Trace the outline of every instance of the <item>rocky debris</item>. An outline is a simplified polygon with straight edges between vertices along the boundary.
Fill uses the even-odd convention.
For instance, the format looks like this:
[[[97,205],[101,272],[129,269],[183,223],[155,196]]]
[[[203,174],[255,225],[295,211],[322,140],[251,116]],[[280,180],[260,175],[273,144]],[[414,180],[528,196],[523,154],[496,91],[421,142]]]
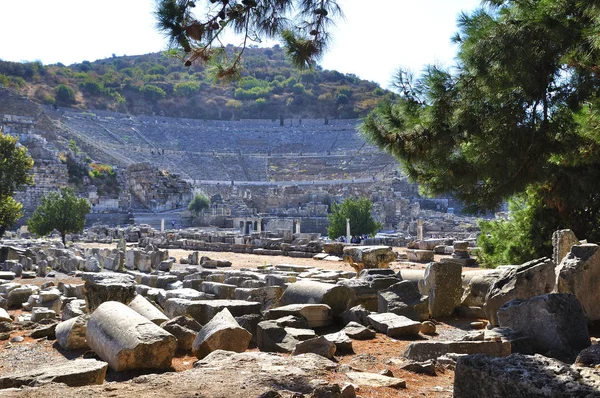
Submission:
[[[433,262],[428,265],[425,271],[424,278],[424,286],[425,292],[428,296],[429,314],[432,318],[439,318],[451,315],[459,304],[463,294],[461,277],[462,269],[461,265],[450,263],[439,263]]]
[[[552,235],[553,254],[552,258],[555,264],[560,264],[564,258],[571,250],[574,245],[579,245],[580,243],[573,231],[568,229],[554,231]]]
[[[38,386],[49,383],[63,383],[70,387],[77,387],[95,384],[103,384],[106,375],[108,364],[104,362],[93,359],[77,359],[72,361],[10,375],[0,376],[0,389],[17,388],[24,386]]]
[[[505,304],[498,311],[498,320],[501,327],[507,327],[529,338],[533,351],[547,356],[560,359],[572,359],[583,349],[590,345],[590,338],[586,320],[581,306],[576,297],[570,294],[556,293],[558,294],[548,294],[531,298],[526,300],[516,299]]]
[[[39,322],[45,319],[54,320],[56,319],[57,315],[55,311],[53,310],[48,309],[44,307],[33,307],[31,310],[31,321],[34,322]]]
[[[460,306],[469,307],[483,307],[485,303],[488,292],[492,286],[499,277],[502,271],[498,269],[466,272],[462,276],[463,294],[461,300]]]
[[[422,361],[433,360],[450,353],[461,354],[471,354],[480,353],[491,356],[507,356],[511,354],[511,343],[506,341],[482,341],[432,341],[414,342],[410,343],[403,355],[406,358],[415,361]]]
[[[178,345],[178,351],[183,352],[187,352],[192,350],[192,346],[197,334],[201,330],[202,326],[199,323],[189,316],[181,315],[167,321],[160,325],[162,328],[176,337]]]
[[[421,374],[427,374],[432,376],[436,376],[436,372],[435,363],[433,360],[429,360],[421,362],[414,361],[410,361],[399,368],[411,372]]]
[[[366,310],[362,305],[358,305],[350,308],[342,314],[342,320],[345,325],[351,322],[355,322],[360,324],[366,326],[370,325],[368,318],[372,311]]]
[[[87,324],[89,317],[88,315],[82,315],[77,317],[61,322],[56,325],[55,334],[57,342],[63,349],[70,350],[86,349],[88,346],[86,339]]]
[[[335,344],[335,348],[337,349],[334,351],[340,355],[344,355],[353,354],[354,352],[352,344],[352,341],[348,335],[343,330],[338,332],[334,333],[327,334],[322,337],[326,338],[329,341]]]
[[[89,310],[93,311],[106,301],[116,301],[125,304],[129,304],[134,298],[136,294],[135,289],[135,282],[131,275],[111,273],[83,273],[81,277],[85,282],[84,288],[87,305]]]
[[[285,306],[274,308],[266,312],[263,317],[267,320],[279,318],[290,315],[306,319],[308,328],[313,328],[329,326],[333,323],[331,309],[328,305],[322,304],[291,304]]]
[[[169,319],[163,312],[144,297],[138,294],[127,306],[132,309],[138,313],[154,323],[159,326],[163,323],[169,320]]]
[[[365,340],[374,338],[376,335],[375,331],[366,327],[361,324],[354,322],[349,322],[342,331],[349,337],[353,339],[360,340]]]
[[[521,398],[572,397],[595,397],[600,395],[600,373],[596,370],[572,367],[555,359],[547,358],[541,355],[529,356],[518,354],[514,354],[504,358],[496,358],[483,355],[470,355],[459,357],[456,366],[454,384],[454,398],[502,397]]]
[[[75,299],[65,304],[62,310],[61,317],[63,321],[82,315],[84,315],[87,311],[87,305],[85,300]]]
[[[406,381],[398,378],[385,376],[375,373],[362,372],[358,372],[350,371],[345,374],[351,381],[359,386],[378,387],[388,387],[398,389],[402,388],[406,388]]]
[[[12,318],[10,317],[8,313],[4,308],[0,308],[0,322],[12,322]]]
[[[292,351],[292,355],[299,355],[309,353],[313,353],[325,357],[332,360],[336,351],[336,344],[323,336],[319,336],[301,341],[297,343]]]
[[[373,313],[367,317],[370,323],[375,329],[381,333],[387,334],[388,336],[393,338],[414,336],[418,336],[421,329],[421,323],[412,320],[404,316],[397,315],[392,313]]]
[[[410,281],[401,281],[378,293],[378,312],[383,313],[389,312],[399,315],[405,316],[411,319],[420,321],[429,319],[429,302],[428,297],[420,294],[416,285]]]
[[[586,367],[595,367],[600,365],[600,345],[596,343],[582,350],[577,356],[575,362],[575,366]]]
[[[137,369],[165,369],[171,367],[171,361],[177,347],[176,338],[122,303],[111,301],[107,301],[99,306],[92,314],[87,325],[86,337],[89,347],[101,358],[106,361],[113,370],[117,371]]]
[[[288,286],[281,298],[280,305],[299,304],[327,304],[332,310],[333,317],[340,317],[344,311],[353,306],[356,297],[353,291],[347,287],[320,282],[308,281],[299,281]]]
[[[425,263],[434,261],[434,252],[431,250],[408,249],[406,251],[408,261],[414,262]]]
[[[581,304],[588,321],[595,321],[600,320],[600,307],[598,303],[600,299],[600,292],[598,288],[598,281],[600,281],[600,246],[593,244],[578,245],[578,241],[563,258],[556,269],[556,282],[555,291],[559,293],[569,293],[574,295]]]
[[[498,326],[497,312],[500,307],[511,300],[516,298],[525,299],[553,292],[555,281],[555,266],[551,259],[545,258],[541,258],[523,264],[517,267],[506,268],[491,287],[486,298],[484,309],[492,326]]]
[[[299,342],[316,337],[315,332],[311,329],[300,328],[287,326],[285,317],[277,320],[270,320],[259,322],[257,328],[257,346],[261,351],[270,352],[274,352],[291,353]]]
[[[202,359],[210,353],[217,350],[223,350],[237,352],[242,352],[246,351],[253,335],[238,324],[227,308],[225,308],[211,319],[198,333],[192,345],[192,352],[197,358]]]
[[[356,297],[355,304],[359,304],[371,311],[377,311],[378,307],[378,293],[383,290],[401,281],[396,275],[394,271],[387,268],[381,269],[366,269],[362,270],[356,279],[344,279],[338,280],[337,284],[352,289]]]
[[[390,263],[396,260],[396,255],[390,246],[347,246],[343,248],[343,260],[347,263],[359,274],[363,269],[376,268],[387,268]]]

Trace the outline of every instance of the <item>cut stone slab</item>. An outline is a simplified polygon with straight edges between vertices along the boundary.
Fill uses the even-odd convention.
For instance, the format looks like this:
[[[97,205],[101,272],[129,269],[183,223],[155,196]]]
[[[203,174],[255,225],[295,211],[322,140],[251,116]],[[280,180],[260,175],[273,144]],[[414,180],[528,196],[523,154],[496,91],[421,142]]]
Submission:
[[[308,327],[311,328],[322,327],[331,325],[333,321],[331,308],[327,305],[323,304],[291,304],[285,306],[274,308],[265,313],[265,320],[281,318],[288,315],[304,317],[307,321]]]
[[[128,306],[135,311],[146,318],[154,323],[160,326],[164,322],[170,319],[159,309],[149,301],[145,297],[141,295],[137,295],[129,304]]]
[[[195,356],[200,359],[217,350],[223,350],[236,352],[240,353],[246,351],[253,335],[238,324],[227,308],[225,308],[211,319],[198,333],[192,345],[192,351]]]
[[[44,319],[56,320],[56,312],[53,310],[49,309],[45,307],[33,307],[32,310],[31,317],[31,321],[34,322],[39,322]]]
[[[352,343],[352,339],[343,331],[327,334],[322,337],[324,337],[331,342],[335,344],[335,348],[336,348],[335,352],[339,354],[354,354]]]
[[[203,326],[218,313],[224,309],[227,308],[234,317],[250,314],[260,314],[261,308],[261,304],[256,302],[251,302],[243,300],[197,300],[195,301],[183,299],[174,298],[166,300],[164,308],[166,314],[170,319],[180,315],[190,315]]]
[[[0,389],[13,388],[18,388],[24,386],[37,386],[53,382],[56,383],[63,383],[71,387],[76,387],[95,384],[103,384],[105,377],[108,365],[107,363],[93,359],[78,359],[71,361],[20,373],[4,376],[0,376]]]
[[[344,327],[343,332],[349,337],[353,339],[360,340],[364,340],[371,339],[376,337],[376,333],[375,331],[364,326],[356,322],[350,322]]]
[[[580,397],[600,397],[600,372],[596,370],[572,367],[558,360],[538,355],[533,356],[514,354],[504,358],[495,358],[482,355],[471,355],[459,357],[456,364],[454,382],[454,398],[506,397],[517,398]]]
[[[406,381],[398,378],[385,376],[376,373],[360,372],[347,372],[346,375],[353,383],[359,386],[378,387],[387,387],[399,389],[400,388],[406,388]]]
[[[427,296],[422,296],[419,291],[416,285],[410,281],[401,281],[378,293],[378,312],[383,313],[388,312],[405,316],[413,320],[421,321],[429,319],[429,301]]]
[[[302,354],[311,353],[319,355],[332,360],[336,351],[336,345],[332,342],[323,336],[308,339],[300,342],[296,344],[292,352],[292,355],[300,355]]]
[[[531,346],[536,353],[563,360],[573,360],[582,349],[590,346],[590,338],[586,319],[580,303],[574,295],[561,293],[537,296],[526,300],[515,299],[502,306],[498,311],[498,319],[500,326],[509,328],[529,338]]]
[[[182,315],[165,322],[161,326],[163,329],[172,334],[177,338],[178,346],[178,350],[186,352],[192,350],[192,345],[196,337],[197,333],[201,330],[202,326],[191,317]]]
[[[257,345],[260,350],[266,352],[270,352],[291,353],[297,344],[301,341],[316,337],[315,332],[310,329],[302,329],[291,327],[286,327],[279,323],[278,320],[266,320],[258,323],[257,330]]]
[[[426,341],[422,342],[411,342],[403,354],[405,358],[415,361],[424,361],[431,360],[450,353],[461,354],[475,354],[479,353],[491,356],[507,356],[511,354],[512,348],[511,343],[506,341]]]
[[[408,261],[415,262],[425,263],[434,261],[434,252],[431,250],[409,249],[406,252]]]
[[[463,268],[458,264],[432,262],[426,267],[424,277],[424,290],[428,296],[429,310],[429,315],[433,318],[442,318],[452,315],[456,307],[460,305],[461,299],[463,294],[461,273]]]
[[[347,246],[343,248],[343,260],[347,263],[359,274],[363,269],[376,268],[387,268],[390,263],[396,260],[396,253],[388,246]]]
[[[176,338],[127,306],[119,302],[109,301],[100,305],[93,313],[88,322],[86,336],[89,347],[101,358],[106,361],[113,370],[117,371],[137,369],[164,369],[169,368],[177,346]]]
[[[560,264],[566,255],[570,252],[572,247],[580,244],[579,240],[571,229],[567,229],[555,231],[552,235],[553,255],[553,260],[556,265]]]
[[[83,273],[81,277],[85,282],[84,288],[86,301],[90,312],[94,311],[98,306],[107,301],[116,301],[125,304],[129,304],[134,298],[136,294],[135,287],[136,285],[134,279],[130,275],[114,273]]]
[[[86,334],[87,324],[89,316],[87,315],[82,315],[60,323],[56,326],[55,333],[57,342],[63,349],[70,350],[85,349],[89,347],[86,340]]]
[[[374,313],[367,317],[370,323],[375,329],[381,333],[387,334],[388,336],[393,338],[411,336],[417,336],[421,329],[421,323],[412,320],[404,316],[397,315],[392,313]]]

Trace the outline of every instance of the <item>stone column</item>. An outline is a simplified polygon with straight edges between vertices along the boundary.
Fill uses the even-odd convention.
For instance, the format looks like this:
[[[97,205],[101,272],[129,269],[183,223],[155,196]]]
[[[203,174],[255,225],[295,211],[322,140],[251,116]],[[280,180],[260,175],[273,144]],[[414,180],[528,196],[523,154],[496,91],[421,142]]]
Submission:
[[[301,222],[300,220],[296,220],[296,233],[301,233]]]
[[[164,232],[165,228],[165,222],[164,218],[162,219],[161,220],[161,232]]]
[[[346,243],[349,243],[351,240],[350,220],[348,217],[346,220]]]
[[[420,218],[417,222],[417,240],[423,240],[423,222]]]
[[[262,220],[263,219],[259,218],[257,224],[257,232],[262,232]]]

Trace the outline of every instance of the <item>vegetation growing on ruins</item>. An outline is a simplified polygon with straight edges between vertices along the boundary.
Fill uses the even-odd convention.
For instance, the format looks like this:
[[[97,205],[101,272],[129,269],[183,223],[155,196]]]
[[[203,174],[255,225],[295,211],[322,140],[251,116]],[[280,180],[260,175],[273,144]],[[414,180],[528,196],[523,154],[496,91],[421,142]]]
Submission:
[[[41,203],[27,223],[29,230],[34,233],[40,235],[47,235],[55,229],[61,234],[63,244],[66,244],[66,234],[82,231],[85,225],[85,218],[91,209],[89,203],[86,199],[77,197],[72,189],[68,188],[61,188],[59,192],[52,192],[42,197]]]
[[[380,100],[395,94],[383,90],[375,83],[362,80],[352,75],[322,69],[317,66],[310,70],[299,71],[287,60],[284,48],[276,46],[272,48],[249,48],[245,51],[243,60],[245,68],[239,80],[216,83],[209,72],[210,66],[196,64],[187,68],[177,59],[165,54],[153,54],[119,57],[65,66],[60,64],[45,66],[39,63],[20,63],[0,61],[0,84],[11,88],[42,104],[76,107],[82,109],[104,109],[135,114],[156,114],[175,117],[207,119],[286,118],[354,118],[364,116],[375,107]],[[234,47],[228,46],[227,51],[233,53]]]
[[[397,74],[396,84],[400,97],[394,101],[386,101],[365,120],[363,129],[368,137],[398,158],[411,178],[432,195],[450,194],[466,203],[471,211],[494,211],[504,201],[517,194],[527,199],[523,211],[515,213],[513,223],[483,224],[485,230],[497,235],[490,241],[483,241],[484,255],[492,261],[517,262],[525,255],[532,257],[550,254],[549,245],[526,241],[539,234],[549,242],[551,230],[570,227],[577,235],[596,241],[600,239],[600,191],[596,182],[600,176],[600,118],[598,114],[600,81],[597,70],[600,59],[598,7],[595,3],[571,0],[559,2],[515,1],[486,1],[483,8],[459,17],[459,32],[453,40],[459,45],[458,68],[451,71],[432,66],[418,79],[403,71]],[[496,244],[502,235],[511,236],[514,244],[521,236],[527,238],[518,244],[503,247]]]
[[[373,205],[369,199],[364,197],[355,199],[351,198],[344,200],[341,204],[333,203],[331,207],[331,212],[327,217],[329,221],[328,233],[329,239],[336,239],[341,236],[346,236],[346,219],[350,219],[350,232],[352,236],[360,236],[364,234],[371,236],[375,235],[378,230],[382,228],[381,224],[375,221],[371,213]]]
[[[196,193],[193,198],[188,205],[188,210],[192,212],[194,215],[196,217],[202,213],[206,209],[210,208],[210,200],[207,196],[202,194]]]
[[[32,168],[34,163],[26,148],[17,144],[19,138],[3,134],[0,130],[0,233],[0,238],[7,228],[11,226],[23,215],[21,211],[22,205],[14,200],[13,196],[17,190],[27,185],[33,184],[33,179],[29,172]]]

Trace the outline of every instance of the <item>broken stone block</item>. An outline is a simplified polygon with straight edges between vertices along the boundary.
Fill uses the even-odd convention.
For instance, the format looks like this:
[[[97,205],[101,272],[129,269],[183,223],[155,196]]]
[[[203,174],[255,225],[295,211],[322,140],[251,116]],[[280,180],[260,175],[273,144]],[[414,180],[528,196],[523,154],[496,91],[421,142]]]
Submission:
[[[366,310],[362,305],[358,305],[349,309],[342,314],[342,319],[344,324],[347,324],[351,322],[355,322],[360,324],[366,326],[370,325],[368,318],[372,311]]]
[[[175,337],[122,303],[109,301],[101,304],[91,315],[87,326],[86,337],[89,347],[101,358],[106,361],[113,370],[118,371],[138,369],[166,369],[171,366],[171,362],[177,347],[177,342]]]
[[[331,342],[335,344],[336,349],[335,352],[341,355],[350,354],[354,354],[351,338],[346,334],[344,330],[334,333],[327,334],[322,337],[324,337]]]
[[[569,229],[555,231],[552,235],[553,255],[552,259],[556,265],[560,264],[564,258],[571,250],[574,245],[579,245],[580,243],[573,231]]]
[[[406,388],[406,381],[398,378],[385,376],[376,373],[362,372],[356,372],[352,371],[346,373],[346,376],[355,384],[359,386],[376,387],[386,387],[398,389],[401,388]]]
[[[407,371],[419,374],[427,374],[432,376],[436,376],[435,364],[433,360],[430,360],[421,362],[414,361],[410,361],[406,364],[401,366],[400,368]]]
[[[491,287],[486,298],[484,309],[492,326],[498,326],[497,312],[500,307],[514,298],[525,299],[553,292],[555,281],[555,266],[551,259],[545,258],[540,259],[533,260],[517,267],[506,268],[495,283]]]
[[[178,346],[178,350],[184,352],[192,351],[192,345],[196,337],[197,333],[201,330],[202,326],[192,318],[188,316],[183,315],[174,318],[163,323],[161,327],[168,332],[172,334],[177,338]]]
[[[408,249],[406,252],[408,261],[426,263],[434,261],[434,252],[431,250]]]
[[[314,328],[328,326],[332,324],[332,317],[331,308],[324,304],[291,304],[285,306],[274,308],[265,313],[265,319],[275,319],[290,315],[302,317],[306,319],[309,328]]]
[[[55,311],[44,307],[33,307],[32,309],[31,320],[33,322],[39,322],[44,319],[56,320],[56,315],[57,315]]]
[[[136,296],[134,279],[130,275],[111,273],[83,273],[82,278],[85,282],[84,288],[86,300],[89,310],[93,311],[104,302],[109,301],[117,301],[127,305]]]
[[[202,359],[210,353],[217,350],[223,350],[237,352],[243,352],[247,349],[252,337],[252,334],[238,324],[227,308],[225,308],[211,319],[198,333],[192,345],[192,352],[197,358]]]
[[[534,352],[550,357],[561,359],[572,359],[583,349],[590,345],[590,338],[586,320],[581,306],[576,297],[570,294],[548,294],[531,298],[526,300],[515,299],[502,306],[498,311],[498,320],[501,327],[507,327],[529,338]]]
[[[359,274],[363,269],[376,268],[387,268],[390,263],[396,260],[396,255],[390,246],[347,246],[343,248],[343,260],[347,263]]]
[[[26,286],[18,285],[8,291],[7,298],[7,306],[10,308],[16,308],[20,307],[23,303],[27,302],[30,296],[38,291],[37,287],[31,286]]]
[[[286,327],[279,323],[278,320],[266,320],[258,323],[257,332],[257,345],[261,351],[270,352],[274,352],[291,353],[296,345],[301,341],[316,337],[315,332],[310,329],[301,329],[290,327]]]
[[[378,293],[378,312],[383,313],[388,312],[405,316],[411,319],[420,321],[429,319],[429,304],[428,297],[420,294],[416,285],[410,281],[401,281]]]
[[[301,341],[296,344],[292,352],[292,355],[298,355],[310,353],[316,354],[332,360],[336,351],[336,346],[334,343],[323,336],[320,336]]]
[[[461,277],[462,269],[461,265],[448,263],[444,264],[435,262],[429,264],[425,270],[424,279],[424,288],[428,295],[429,311],[429,315],[433,318],[439,318],[452,315],[455,309],[460,303],[463,294]]]
[[[0,322],[12,322],[12,318],[10,317],[8,313],[4,308],[0,308]]]
[[[569,293],[574,295],[581,304],[588,320],[593,321],[600,320],[600,307],[598,304],[600,300],[600,289],[598,289],[598,282],[600,279],[600,246],[593,244],[587,244],[581,245],[577,244],[572,246],[569,253],[564,256],[562,260],[556,268],[557,277],[556,282],[555,291],[559,293]]]
[[[365,340],[375,338],[376,334],[375,331],[355,322],[349,322],[342,331],[349,337],[353,339],[361,340]]]
[[[106,362],[98,361],[94,359],[75,359],[75,360],[36,369],[20,373],[4,376],[0,376],[0,389],[13,388],[18,388],[24,386],[37,386],[53,382],[56,383],[63,383],[71,387],[77,387],[96,384],[103,384],[108,366]]]
[[[280,305],[299,304],[327,304],[332,310],[333,317],[338,317],[349,308],[353,306],[356,296],[352,290],[344,286],[330,284],[321,282],[307,281],[299,281],[288,286],[281,298]]]
[[[161,325],[161,324],[169,319],[162,311],[149,301],[143,296],[138,295],[127,305],[132,309],[157,325]]]
[[[403,354],[405,358],[415,361],[421,361],[432,360],[444,355],[451,353],[460,354],[477,354],[479,353],[491,356],[507,356],[511,354],[511,343],[507,341],[487,341],[483,340],[477,341],[433,341],[411,342]]]
[[[274,307],[278,307],[282,295],[285,289],[279,286],[261,286],[263,287],[249,288],[235,288],[235,299],[255,302],[259,302],[261,305],[261,310],[266,311]]]
[[[482,355],[470,355],[459,357],[456,364],[454,382],[454,398],[502,397],[521,398],[575,397],[595,397],[599,395],[600,387],[600,372],[589,369],[575,368],[557,360],[537,355],[533,356],[516,354],[503,358],[495,358]]]
[[[404,316],[397,315],[392,313],[374,313],[368,316],[368,319],[370,323],[378,332],[386,334],[393,338],[411,336],[418,336],[421,329],[421,323],[412,320]]]
[[[82,315],[59,323],[56,327],[55,332],[57,342],[63,349],[70,350],[86,349],[88,346],[86,340],[86,335],[87,323],[89,316],[85,315]]]
[[[61,317],[63,321],[83,315],[87,312],[87,308],[85,300],[76,299],[66,303],[62,310]]]

